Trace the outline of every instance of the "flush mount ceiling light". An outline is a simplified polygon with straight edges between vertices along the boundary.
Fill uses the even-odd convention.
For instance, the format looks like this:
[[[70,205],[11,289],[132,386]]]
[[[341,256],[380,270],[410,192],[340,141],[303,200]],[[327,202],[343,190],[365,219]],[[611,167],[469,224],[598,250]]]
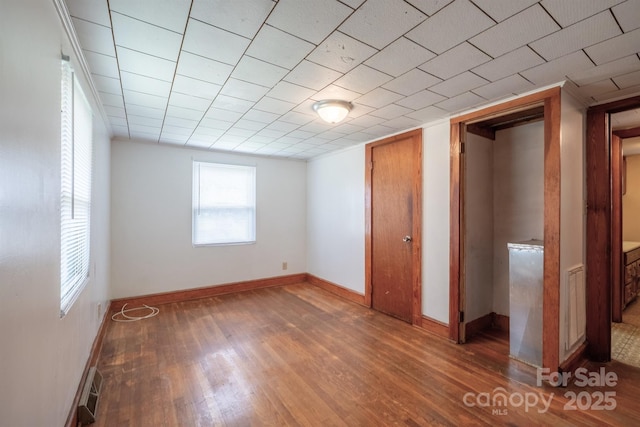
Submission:
[[[325,121],[332,124],[337,123],[345,119],[352,107],[352,103],[342,100],[322,100],[314,103],[313,106],[314,111]]]

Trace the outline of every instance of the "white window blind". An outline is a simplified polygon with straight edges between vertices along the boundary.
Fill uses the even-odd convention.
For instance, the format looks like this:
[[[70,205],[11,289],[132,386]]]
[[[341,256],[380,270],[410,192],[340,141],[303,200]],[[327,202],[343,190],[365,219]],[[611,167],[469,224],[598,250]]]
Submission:
[[[194,245],[238,244],[255,242],[256,228],[256,209],[255,204],[256,168],[251,166],[241,166],[193,161],[193,188],[192,205],[193,221],[192,240]]]
[[[89,274],[90,218],[92,154],[92,111],[74,75],[73,70],[68,61],[62,60],[61,99],[61,317],[66,314],[86,284]]]

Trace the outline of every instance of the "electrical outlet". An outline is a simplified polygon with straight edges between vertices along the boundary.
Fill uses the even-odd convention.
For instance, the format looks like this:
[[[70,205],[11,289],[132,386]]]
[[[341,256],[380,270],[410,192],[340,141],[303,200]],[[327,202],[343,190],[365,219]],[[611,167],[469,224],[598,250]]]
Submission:
[[[288,264],[285,260],[283,263],[282,261],[282,270],[287,270],[288,266]]]

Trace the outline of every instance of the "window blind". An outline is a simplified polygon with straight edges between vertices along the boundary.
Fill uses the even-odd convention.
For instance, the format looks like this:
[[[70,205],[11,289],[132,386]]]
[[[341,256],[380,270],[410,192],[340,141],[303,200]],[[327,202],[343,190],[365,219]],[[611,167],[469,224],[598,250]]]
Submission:
[[[193,165],[192,228],[192,241],[194,245],[211,245],[253,243],[256,239],[256,168],[252,166],[241,166],[195,161]]]
[[[72,68],[68,61],[62,60],[61,96],[61,260],[61,317],[66,314],[86,284],[89,274],[91,183],[92,157],[92,115],[90,107],[76,79]]]

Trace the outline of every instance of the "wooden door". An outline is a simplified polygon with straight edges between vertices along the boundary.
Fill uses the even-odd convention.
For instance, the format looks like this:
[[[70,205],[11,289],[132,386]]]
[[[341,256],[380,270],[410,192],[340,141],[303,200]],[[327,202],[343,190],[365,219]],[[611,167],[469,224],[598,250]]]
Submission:
[[[420,246],[421,178],[421,149],[422,141],[420,133],[413,132],[371,144],[370,151],[370,190],[371,204],[370,209],[371,251],[370,272],[372,308],[410,323],[417,323],[421,317],[420,300],[421,281],[419,272],[420,266],[416,261]]]
[[[622,144],[622,140],[616,135],[611,135],[611,186],[612,196],[611,200],[612,206],[611,227],[611,245],[612,279],[611,277],[612,289],[612,322],[622,322],[622,312],[624,304],[624,270],[622,256],[622,228],[623,224],[622,209],[622,165],[623,161]]]

